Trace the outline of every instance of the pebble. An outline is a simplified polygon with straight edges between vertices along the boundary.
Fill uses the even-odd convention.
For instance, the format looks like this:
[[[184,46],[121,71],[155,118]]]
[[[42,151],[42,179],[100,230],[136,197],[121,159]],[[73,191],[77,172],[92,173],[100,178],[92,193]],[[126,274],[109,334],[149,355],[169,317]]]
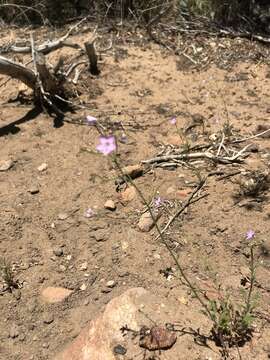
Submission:
[[[111,280],[107,282],[106,285],[107,287],[112,288],[116,285],[116,282],[113,280]]]
[[[134,187],[131,186],[131,187],[126,188],[124,191],[119,194],[119,200],[123,205],[127,205],[130,202],[135,199],[136,195],[136,191]]]
[[[31,185],[28,191],[33,195],[39,193],[39,189],[37,185]]]
[[[113,350],[114,354],[119,355],[125,355],[127,351],[127,349],[121,345],[119,344],[115,346]]]
[[[45,163],[43,163],[36,169],[40,172],[41,172],[45,171],[48,167],[49,166]]]
[[[85,291],[87,287],[87,286],[84,282],[80,287],[81,292],[82,291]]]
[[[155,223],[154,222],[152,218],[150,213],[148,212],[146,212],[142,214],[138,223],[138,228],[143,232],[148,232],[153,228]]]
[[[123,167],[122,170],[123,174],[126,175],[130,176],[133,180],[134,179],[142,175],[143,173],[143,167],[139,164],[135,165],[134,165]]]
[[[61,247],[57,247],[53,249],[53,252],[55,256],[59,257],[63,255],[63,249]]]
[[[10,159],[8,160],[0,160],[0,171],[6,171],[10,169],[14,164],[14,162]]]
[[[59,213],[58,215],[58,219],[61,220],[65,220],[70,216],[66,213]]]
[[[102,288],[101,291],[103,293],[110,293],[112,290],[112,288],[107,288],[109,287],[105,288]]]
[[[98,230],[97,230],[91,234],[91,238],[92,237],[98,242],[102,242],[108,240],[108,232],[106,230],[100,229]]]
[[[104,205],[104,208],[108,210],[112,211],[116,210],[116,205],[114,201],[112,200],[107,200]]]

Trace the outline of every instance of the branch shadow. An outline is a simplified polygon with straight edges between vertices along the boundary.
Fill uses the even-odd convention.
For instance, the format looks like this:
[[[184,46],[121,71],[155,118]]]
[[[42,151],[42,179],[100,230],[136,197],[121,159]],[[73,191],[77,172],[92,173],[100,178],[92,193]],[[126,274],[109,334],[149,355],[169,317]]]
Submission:
[[[36,106],[34,108],[30,110],[21,118],[17,120],[16,120],[9,124],[2,127],[0,127],[0,137],[5,136],[11,134],[16,134],[22,130],[17,126],[32,120],[33,120],[39,115],[42,113],[42,109],[40,107]]]

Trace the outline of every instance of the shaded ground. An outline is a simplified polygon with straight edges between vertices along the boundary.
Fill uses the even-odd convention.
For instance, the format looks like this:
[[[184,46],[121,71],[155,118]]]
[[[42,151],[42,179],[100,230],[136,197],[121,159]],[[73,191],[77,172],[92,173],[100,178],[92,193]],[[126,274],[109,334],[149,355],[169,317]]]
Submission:
[[[144,205],[136,198],[125,206],[119,202],[114,181],[117,176],[108,159],[94,151],[99,135],[94,127],[68,123],[57,129],[49,116],[41,114],[32,120],[18,125],[11,133],[0,130],[1,160],[12,159],[15,165],[9,170],[0,173],[1,215],[0,252],[9,261],[21,288],[11,293],[4,291],[0,294],[0,312],[2,321],[0,327],[0,353],[2,359],[50,359],[78,334],[81,328],[98,313],[109,300],[130,287],[142,286],[169,303],[168,318],[207,334],[211,325],[200,312],[200,307],[187,290],[173,277],[165,278],[161,270],[175,266],[164,247],[155,238],[156,232],[141,233],[136,226]],[[86,115],[96,116],[108,125],[121,121],[124,129],[117,131],[117,135],[127,134],[127,142],[120,143],[119,152],[123,165],[130,165],[155,156],[163,147],[184,145],[170,121],[175,115],[179,129],[189,126],[196,113],[204,117],[205,132],[200,125],[192,129],[188,137],[190,142],[207,142],[210,135],[222,130],[225,122],[232,124],[234,135],[249,136],[270,127],[269,117],[270,107],[269,67],[252,57],[253,61],[242,61],[225,70],[213,65],[203,71],[187,70],[180,58],[151,43],[135,44],[117,40],[117,45],[103,57],[102,72],[99,78],[86,78],[81,100],[88,104],[90,110],[82,110],[76,114],[84,121]],[[258,269],[256,290],[259,294],[258,313],[269,314],[269,280],[270,258],[269,230],[270,206],[267,194],[263,201],[253,201],[250,207],[244,200],[237,204],[233,196],[239,187],[234,176],[220,180],[220,176],[239,170],[269,169],[269,137],[253,139],[254,150],[242,165],[214,165],[205,162],[197,164],[202,174],[217,173],[210,177],[202,193],[210,194],[190,207],[168,230],[166,237],[178,254],[190,278],[211,293],[220,284],[237,300],[241,300],[241,281],[248,271],[247,245],[244,239],[247,230],[254,229],[259,240],[264,241]],[[173,170],[154,168],[135,181],[149,199],[159,196],[166,201],[167,212],[174,212],[189,195],[197,181],[195,171],[184,166]],[[192,336],[185,336],[170,350],[161,354],[160,359],[220,359],[219,350],[211,343],[210,349],[197,345]],[[7,102],[16,97],[21,84],[10,80],[6,85],[1,86],[0,127],[21,119],[31,110],[31,106]],[[267,359],[270,355],[269,341],[270,331],[269,321],[257,318],[254,339],[240,350],[243,359]],[[48,286],[61,286],[75,291],[65,302],[56,305],[45,305],[40,300],[40,290]],[[68,58],[73,53],[73,49],[62,49],[48,56],[53,64],[62,52]],[[118,204],[115,213],[104,209],[104,204],[110,198]],[[97,230],[102,231],[102,241],[96,241],[92,234]],[[117,283],[108,293],[105,284],[112,279]],[[88,218],[84,215],[89,207],[94,210],[95,216]],[[73,38],[79,43],[84,43],[86,35],[79,35]],[[167,223],[168,215],[165,210],[159,224]],[[204,40],[212,42],[212,49],[219,46],[217,40]],[[39,172],[38,167],[44,162],[48,168]],[[19,60],[26,63],[29,58],[19,55]],[[127,359],[136,358],[136,353],[129,353]],[[232,356],[237,357],[237,351],[232,349]],[[61,248],[63,255],[56,256]],[[32,194],[34,188],[38,189],[38,193]],[[14,338],[14,327],[18,334]]]

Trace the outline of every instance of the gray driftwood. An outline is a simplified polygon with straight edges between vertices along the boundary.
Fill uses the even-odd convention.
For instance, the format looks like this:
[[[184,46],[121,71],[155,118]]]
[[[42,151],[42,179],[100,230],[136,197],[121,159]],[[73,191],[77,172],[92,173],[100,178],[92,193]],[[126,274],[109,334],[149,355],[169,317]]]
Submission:
[[[25,84],[32,89],[35,89],[36,81],[36,76],[34,72],[30,69],[29,69],[24,66],[6,58],[2,56],[0,56],[0,74],[6,75],[18,80],[22,81]]]

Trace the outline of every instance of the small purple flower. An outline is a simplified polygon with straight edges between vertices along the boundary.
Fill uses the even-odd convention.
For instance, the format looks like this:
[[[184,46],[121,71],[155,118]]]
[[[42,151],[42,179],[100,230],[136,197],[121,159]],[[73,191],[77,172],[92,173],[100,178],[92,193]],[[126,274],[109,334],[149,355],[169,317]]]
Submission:
[[[154,199],[154,204],[155,208],[158,208],[162,206],[163,204],[163,199],[162,201],[161,197],[158,197]]]
[[[105,155],[107,155],[116,150],[116,140],[114,136],[113,135],[111,136],[101,136],[99,139],[99,143],[96,148],[98,151]]]
[[[88,124],[88,125],[92,126],[96,124],[97,122],[97,118],[94,117],[90,115],[89,114],[86,118],[86,120]]]
[[[255,232],[252,230],[248,230],[246,234],[246,239],[249,240],[253,239],[254,235],[255,237]]]
[[[94,216],[94,211],[90,208],[88,208],[85,213],[85,217],[88,218],[92,218],[90,217]]]
[[[171,119],[170,122],[172,125],[176,125],[177,120],[176,119],[175,117]]]

